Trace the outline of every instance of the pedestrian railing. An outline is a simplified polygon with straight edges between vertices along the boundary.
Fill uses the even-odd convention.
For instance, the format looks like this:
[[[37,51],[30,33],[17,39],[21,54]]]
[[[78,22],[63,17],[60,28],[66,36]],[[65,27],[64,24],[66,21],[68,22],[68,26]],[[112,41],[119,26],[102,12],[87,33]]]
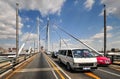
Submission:
[[[111,59],[112,63],[117,62],[115,61],[120,62],[120,54],[108,54],[107,57],[109,57]]]
[[[1,61],[0,62],[0,74],[4,73],[5,72],[10,69],[13,69],[14,71],[14,67],[27,59],[34,55],[35,55],[35,53],[33,54],[27,55],[23,55],[16,58],[7,58]]]

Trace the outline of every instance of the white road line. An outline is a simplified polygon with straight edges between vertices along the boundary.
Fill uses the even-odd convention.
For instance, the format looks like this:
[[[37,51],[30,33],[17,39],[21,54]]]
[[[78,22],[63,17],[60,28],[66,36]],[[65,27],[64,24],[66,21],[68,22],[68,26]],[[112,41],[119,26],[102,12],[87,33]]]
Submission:
[[[102,69],[97,69],[100,71],[113,75],[120,77],[120,75],[118,74],[107,71],[106,71]]]
[[[66,76],[67,77],[69,78],[67,79],[71,79],[71,77],[63,71],[63,69],[58,66],[52,59],[47,56],[52,62],[53,63],[57,66],[59,70],[63,72]]]
[[[54,70],[52,69],[52,72],[56,79],[58,79],[58,78]],[[46,57],[45,59],[47,62],[50,68],[52,68],[48,61],[47,61]],[[43,56],[45,57],[44,53]]]

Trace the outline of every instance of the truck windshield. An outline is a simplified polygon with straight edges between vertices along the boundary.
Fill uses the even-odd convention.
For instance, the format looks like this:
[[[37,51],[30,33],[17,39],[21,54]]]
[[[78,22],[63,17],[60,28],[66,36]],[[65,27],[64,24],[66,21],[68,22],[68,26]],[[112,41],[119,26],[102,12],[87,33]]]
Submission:
[[[86,57],[84,58],[89,57],[95,57],[94,54],[87,49],[75,49],[77,50],[73,50],[73,54],[75,58],[81,58]]]

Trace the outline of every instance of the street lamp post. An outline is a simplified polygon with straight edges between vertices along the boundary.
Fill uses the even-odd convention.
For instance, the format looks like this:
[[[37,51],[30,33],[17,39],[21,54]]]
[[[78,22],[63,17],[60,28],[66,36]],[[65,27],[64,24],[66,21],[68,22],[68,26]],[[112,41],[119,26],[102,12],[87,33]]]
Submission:
[[[106,5],[104,5],[104,56],[106,56]]]
[[[19,21],[18,14],[18,9],[19,5],[20,4],[16,3],[16,59],[18,56],[19,44],[19,34],[18,30],[19,24],[18,25]]]

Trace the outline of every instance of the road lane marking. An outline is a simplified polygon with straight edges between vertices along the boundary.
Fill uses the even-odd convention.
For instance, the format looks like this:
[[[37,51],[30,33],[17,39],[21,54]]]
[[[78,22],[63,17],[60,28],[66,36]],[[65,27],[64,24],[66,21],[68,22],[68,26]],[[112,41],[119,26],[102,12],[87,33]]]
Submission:
[[[52,59],[51,61],[50,58],[44,54],[44,55],[50,64],[52,65],[53,69],[55,69],[55,70],[61,78],[61,79],[65,79],[65,78],[57,67],[58,66],[54,66],[56,65],[52,62],[51,63]]]
[[[23,69],[19,71],[15,71],[18,72],[33,72],[46,71],[50,71],[55,69],[52,68],[32,68],[28,69]]]
[[[120,75],[118,74],[107,71],[101,69],[97,69],[100,71],[113,75],[120,77]]]
[[[44,56],[46,61],[48,64],[51,69],[52,67],[48,61],[45,55],[43,53],[43,57]],[[54,70],[52,70],[52,72],[56,79],[58,79],[58,78]]]
[[[96,75],[92,73],[84,73],[87,75],[93,78],[98,79],[102,79]],[[53,59],[51,59],[47,56],[45,57],[48,57],[49,61],[50,61],[57,66],[59,67],[56,67],[61,69],[58,70],[62,70],[60,71],[64,72],[65,75],[70,79],[71,79],[60,67],[55,63],[51,60]]]
[[[43,53],[54,65],[55,63],[55,67],[56,65],[57,67],[68,79],[72,79],[69,75],[65,73],[63,69],[57,65],[54,61],[45,54]]]
[[[10,79],[14,74],[15,76],[16,72],[21,70],[21,68],[22,68],[32,61],[36,55],[31,58],[27,60],[25,60],[27,61],[22,64],[15,70],[4,79]],[[26,64],[26,62],[27,62],[27,63]]]
[[[55,66],[48,58],[48,60],[53,67],[59,75],[61,78],[61,79],[65,79],[65,78],[60,72],[56,66],[55,68]]]
[[[93,78],[98,79],[102,79],[91,72],[85,72],[85,74]]]

